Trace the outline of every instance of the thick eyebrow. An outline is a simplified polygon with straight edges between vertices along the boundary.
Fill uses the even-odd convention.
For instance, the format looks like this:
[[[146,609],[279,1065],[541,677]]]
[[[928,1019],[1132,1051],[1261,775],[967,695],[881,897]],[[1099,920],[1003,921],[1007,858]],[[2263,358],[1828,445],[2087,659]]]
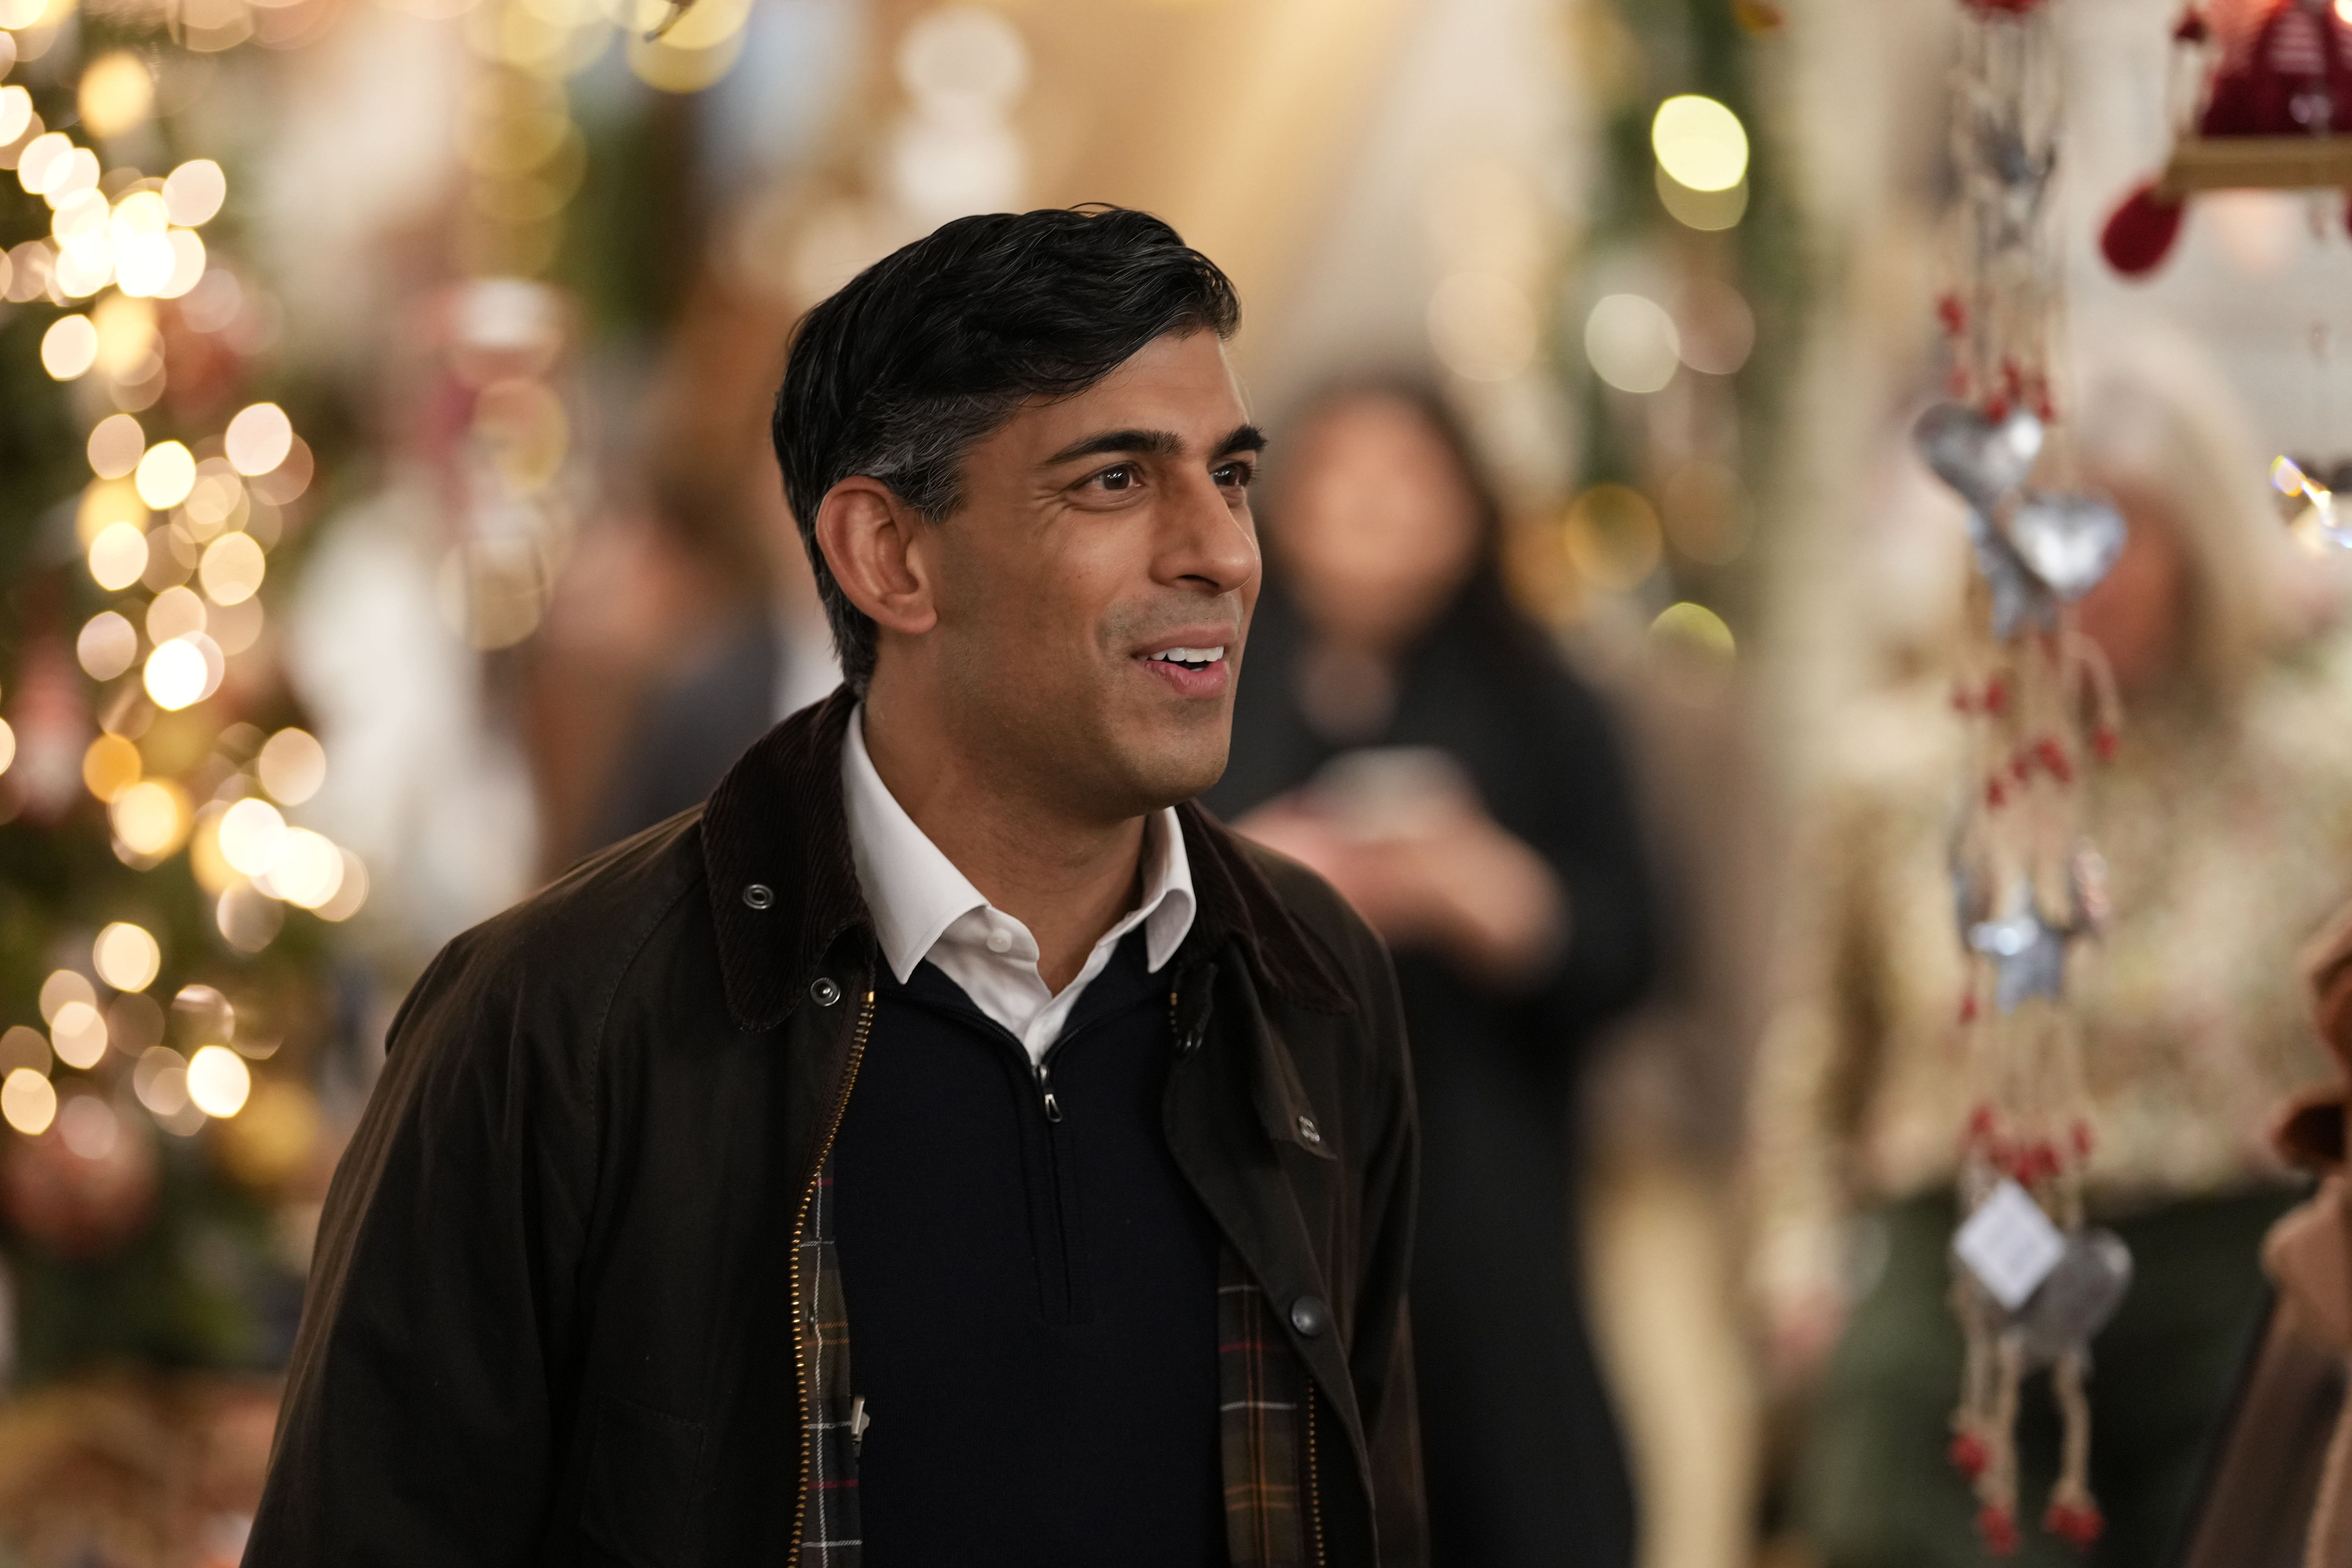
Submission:
[[[1170,431],[1121,428],[1086,437],[1048,458],[1045,466],[1052,467],[1090,457],[1106,455],[1132,454],[1165,458],[1181,458],[1184,445],[1181,437]],[[1213,457],[1221,458],[1244,452],[1263,451],[1267,440],[1259,428],[1246,424],[1237,427],[1218,446]]]

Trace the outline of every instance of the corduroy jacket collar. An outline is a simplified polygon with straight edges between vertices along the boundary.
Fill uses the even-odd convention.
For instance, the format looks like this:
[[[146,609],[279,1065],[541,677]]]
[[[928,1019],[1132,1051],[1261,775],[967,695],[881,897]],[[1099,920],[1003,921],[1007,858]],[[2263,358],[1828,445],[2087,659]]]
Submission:
[[[735,764],[712,795],[702,821],[703,854],[727,1000],[737,1025],[749,1031],[771,1030],[786,1021],[824,957],[845,930],[871,925],[852,861],[841,783],[841,752],[857,698],[845,687],[777,725]],[[1208,952],[1230,938],[1244,956],[1260,985],[1313,1011],[1346,1015],[1353,1006],[1297,921],[1220,824],[1190,801],[1177,808],[1192,862],[1198,908],[1187,946]]]

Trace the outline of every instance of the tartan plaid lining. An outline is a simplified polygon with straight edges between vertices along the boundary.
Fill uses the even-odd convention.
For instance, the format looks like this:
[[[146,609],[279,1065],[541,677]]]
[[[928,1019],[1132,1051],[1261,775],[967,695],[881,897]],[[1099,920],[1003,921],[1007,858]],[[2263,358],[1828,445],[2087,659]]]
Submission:
[[[1229,1552],[1234,1568],[1304,1568],[1308,1560],[1304,1436],[1312,1389],[1271,1304],[1232,1247],[1222,1249],[1217,1310],[1221,1458]],[[806,1455],[798,1568],[858,1568],[862,1552],[848,1327],[835,1238],[832,1166],[828,1159],[798,1242],[803,1296],[796,1314],[811,1423],[803,1438]]]

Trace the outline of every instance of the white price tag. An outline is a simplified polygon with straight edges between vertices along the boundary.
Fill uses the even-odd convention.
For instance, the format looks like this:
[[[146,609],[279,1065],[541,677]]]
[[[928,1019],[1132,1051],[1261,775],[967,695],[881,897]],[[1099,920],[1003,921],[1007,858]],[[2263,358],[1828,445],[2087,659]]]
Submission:
[[[1953,1244],[1958,1256],[2004,1309],[2013,1311],[2028,1299],[2063,1258],[2065,1248],[2063,1236],[2018,1183],[2004,1178],[1960,1227]]]

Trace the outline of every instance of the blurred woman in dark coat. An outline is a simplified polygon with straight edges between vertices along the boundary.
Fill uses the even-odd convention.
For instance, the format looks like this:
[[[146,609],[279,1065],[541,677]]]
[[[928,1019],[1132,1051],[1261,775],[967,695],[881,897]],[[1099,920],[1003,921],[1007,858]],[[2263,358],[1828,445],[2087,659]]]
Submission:
[[[1507,597],[1499,571],[1499,515],[1457,428],[1435,400],[1412,391],[1373,386],[1327,396],[1296,425],[1267,512],[1268,583],[1246,645],[1229,769],[1208,803],[1248,833],[1318,869],[1349,898],[1393,947],[1414,1053],[1423,1140],[1423,1193],[1412,1290],[1433,1559],[1439,1568],[1622,1568],[1633,1556],[1633,1500],[1615,1425],[1584,1328],[1573,1230],[1570,1089],[1597,1026],[1640,994],[1652,960],[1648,900],[1627,777],[1605,709]]]

